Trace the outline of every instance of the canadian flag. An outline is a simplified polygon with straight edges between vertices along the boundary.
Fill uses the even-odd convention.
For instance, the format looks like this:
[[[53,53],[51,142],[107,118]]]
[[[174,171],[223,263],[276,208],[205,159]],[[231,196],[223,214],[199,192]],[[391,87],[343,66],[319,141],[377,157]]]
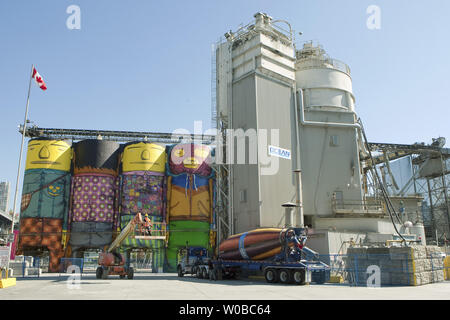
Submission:
[[[42,78],[35,68],[33,67],[32,77],[36,82],[38,85],[42,90],[46,90],[47,88]]]

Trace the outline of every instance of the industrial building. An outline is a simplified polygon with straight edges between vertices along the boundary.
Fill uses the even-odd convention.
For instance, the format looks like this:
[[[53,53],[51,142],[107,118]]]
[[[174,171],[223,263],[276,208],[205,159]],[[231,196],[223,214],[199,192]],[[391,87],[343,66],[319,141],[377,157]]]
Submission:
[[[328,56],[322,46],[307,41],[301,48],[296,48],[293,29],[287,21],[274,19],[263,13],[256,13],[253,21],[234,32],[227,32],[224,39],[216,45],[213,75],[215,92],[212,110],[220,144],[218,155],[221,164],[217,166],[219,189],[224,191],[218,193],[219,230],[221,234],[238,233],[260,227],[277,227],[289,224],[297,226],[306,225],[310,227],[310,247],[324,254],[345,253],[346,246],[353,242],[384,243],[388,240],[407,238],[425,243],[426,237],[443,245],[449,234],[448,169],[449,149],[444,149],[445,139],[439,138],[432,144],[399,145],[367,142],[362,124],[357,115],[357,106],[353,92],[350,68],[346,64]],[[415,172],[402,191],[398,186],[393,190],[388,188],[387,181],[394,180],[389,162],[409,156]],[[291,157],[279,158],[276,174],[267,174],[267,165],[263,160],[274,146],[286,150]],[[247,162],[253,148],[257,147],[258,163],[241,163],[236,158],[243,143],[246,147]],[[251,130],[259,133],[262,129],[271,130],[278,129],[278,136],[267,135],[268,144],[255,143]],[[295,204],[295,215],[285,214],[282,204]],[[412,185],[414,192],[405,195],[405,190]],[[424,220],[423,209],[429,209],[429,215]]]

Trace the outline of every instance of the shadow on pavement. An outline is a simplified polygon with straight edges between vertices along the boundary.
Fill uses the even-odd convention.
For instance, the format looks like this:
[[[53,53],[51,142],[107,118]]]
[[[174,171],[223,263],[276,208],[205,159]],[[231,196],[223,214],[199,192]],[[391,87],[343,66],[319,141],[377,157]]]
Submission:
[[[214,284],[228,286],[250,286],[254,285],[261,286],[282,286],[303,287],[292,284],[283,284],[279,283],[269,284],[262,278],[251,278],[229,279],[212,281],[208,279],[200,279],[186,274],[184,277],[178,277],[176,273],[154,273],[154,274],[146,272],[144,273],[140,272],[136,272],[133,279],[120,279],[118,275],[112,275],[105,279],[96,279],[95,273],[83,273],[81,277],[81,284],[107,284],[113,281],[126,281],[155,280],[176,281],[196,283]],[[18,277],[16,281],[38,281],[40,280],[56,282],[64,282],[68,280],[69,274],[45,274],[38,277]],[[319,286],[348,286],[348,284],[335,284],[327,283]],[[317,284],[312,283],[308,286],[317,286]],[[94,282],[82,282],[92,280]]]

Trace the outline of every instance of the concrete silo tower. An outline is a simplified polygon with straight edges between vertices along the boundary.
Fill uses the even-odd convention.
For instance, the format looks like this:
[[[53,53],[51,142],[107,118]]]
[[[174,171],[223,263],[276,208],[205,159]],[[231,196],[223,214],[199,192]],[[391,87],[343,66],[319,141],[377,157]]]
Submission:
[[[356,209],[363,203],[363,193],[361,183],[361,172],[359,155],[362,145],[355,110],[355,99],[352,92],[352,81],[349,67],[345,64],[328,56],[320,45],[313,45],[313,43],[305,43],[302,49],[296,51],[296,97],[298,102],[301,166],[302,171],[304,215],[329,216],[334,215],[336,207],[350,206]]]

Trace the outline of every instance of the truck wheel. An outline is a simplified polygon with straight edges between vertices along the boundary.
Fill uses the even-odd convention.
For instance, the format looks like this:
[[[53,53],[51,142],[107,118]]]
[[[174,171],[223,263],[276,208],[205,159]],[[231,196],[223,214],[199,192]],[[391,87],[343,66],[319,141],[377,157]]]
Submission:
[[[183,277],[184,274],[183,273],[181,266],[178,266],[177,270],[178,274],[178,277]]]
[[[195,269],[197,270],[196,275],[198,279],[202,279],[203,278],[203,274],[201,268],[199,267]]]
[[[121,274],[119,275],[120,279],[124,279],[126,275],[125,274]]]
[[[275,269],[270,268],[265,270],[264,275],[266,282],[270,283],[274,283],[278,282],[278,277],[277,273]]]
[[[101,279],[102,277],[103,272],[103,268],[102,267],[98,267],[96,270],[96,277],[97,279]]]
[[[293,273],[292,277],[295,284],[300,285],[304,285],[305,283],[305,271],[303,270],[295,270]]]
[[[208,270],[207,272],[206,268],[202,268],[202,278],[204,279],[208,279]]]
[[[285,269],[281,269],[278,273],[278,276],[280,283],[287,284],[291,283],[291,274],[289,270]]]
[[[130,267],[128,270],[127,277],[129,279],[133,279],[134,275],[134,269]]]
[[[103,279],[107,279],[109,274],[109,272],[108,268],[102,268],[102,273],[101,278]]]

